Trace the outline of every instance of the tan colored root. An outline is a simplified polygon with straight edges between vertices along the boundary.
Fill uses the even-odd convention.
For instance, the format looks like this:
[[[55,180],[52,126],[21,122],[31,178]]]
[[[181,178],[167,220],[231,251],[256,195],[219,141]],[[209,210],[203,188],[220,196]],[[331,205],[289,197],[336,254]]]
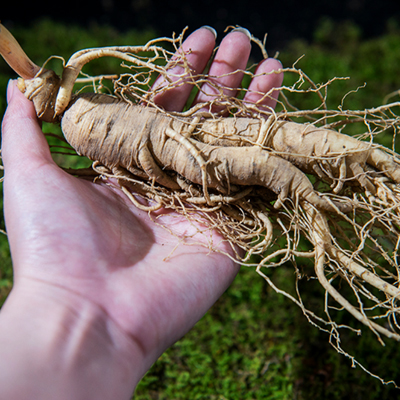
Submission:
[[[138,47],[116,47],[97,49],[91,49],[84,52],[76,53],[68,62],[64,70],[59,92],[56,100],[55,111],[56,115],[61,115],[70,102],[72,94],[72,90],[77,78],[80,73],[83,66],[87,63],[95,59],[102,57],[112,57],[119,58],[125,61],[134,63],[143,67],[151,67],[156,71],[161,72],[162,70],[157,66],[148,62],[144,62],[136,57],[132,57],[129,53],[135,53],[143,51],[152,50],[151,47],[136,46]]]
[[[18,43],[8,30],[0,23],[0,52],[3,56],[6,61],[17,74],[21,77],[25,79],[30,79],[34,78],[41,68],[31,61],[22,49]]]
[[[223,204],[235,203],[249,195],[249,194],[253,189],[252,187],[248,187],[242,191],[232,196],[217,195],[211,194],[213,195],[208,195],[209,199],[208,202],[206,196],[202,196],[196,197],[189,196],[185,199],[188,203],[201,205],[208,204],[224,203]],[[252,220],[249,220],[249,223],[252,223]]]
[[[317,277],[319,281],[324,288],[339,304],[351,314],[359,321],[368,327],[377,334],[379,339],[379,333],[384,335],[391,339],[396,339],[394,340],[400,341],[400,335],[396,334],[381,326],[375,323],[356,309],[351,303],[342,296],[339,293],[329,282],[326,278],[324,270],[325,256],[325,248],[318,243],[316,246],[316,265],[315,269]],[[381,343],[383,343],[380,339]]]
[[[388,283],[383,280],[378,276],[360,265],[347,256],[342,252],[330,244],[328,244],[324,249],[326,253],[336,260],[353,274],[369,284],[385,293],[389,296],[394,299],[400,299],[400,289]]]
[[[325,267],[327,248],[331,248],[330,237],[328,225],[326,220],[321,213],[317,212],[306,206],[307,214],[311,221],[311,225],[315,227],[312,234],[314,238],[315,248],[315,270],[317,278],[326,291],[345,309],[359,321],[368,327],[377,334],[379,339],[379,333],[396,340],[400,342],[400,335],[394,333],[372,321],[365,315],[359,311],[334,288],[329,282],[325,275]],[[343,265],[345,267],[351,266],[351,272],[361,273],[360,275],[373,286],[389,294],[394,292],[390,288],[397,289],[392,286],[383,283],[383,281],[355,263],[350,261],[348,258],[336,251],[331,251]],[[400,290],[395,290],[394,293],[397,296],[400,294]],[[343,263],[342,257],[346,258],[345,263]]]
[[[158,210],[162,208],[162,205],[159,203],[156,204],[151,206],[146,206],[140,203],[135,197],[125,186],[121,186],[121,189],[123,192],[134,205],[139,209],[143,211],[149,212],[153,212]]]
[[[206,162],[202,157],[198,149],[186,138],[179,133],[170,128],[167,128],[166,135],[175,140],[184,146],[196,160],[200,166],[202,175],[203,189],[204,197],[209,205],[213,204],[210,198],[208,191],[207,185],[207,181]]]
[[[156,44],[159,42],[171,42],[176,48],[176,43],[182,43],[183,34],[177,38],[170,39],[168,38],[160,38],[151,41],[144,46],[116,46],[104,48],[95,48],[82,50],[74,54],[69,60],[65,66],[59,92],[56,100],[55,111],[55,115],[61,115],[70,102],[75,82],[84,65],[95,59],[103,57],[112,57],[117,58],[143,68],[148,68],[161,74],[166,75],[165,69],[152,62],[160,58],[158,54],[161,54],[161,58],[167,58],[173,54]],[[155,56],[151,59],[144,60],[134,55],[141,52],[154,52]]]

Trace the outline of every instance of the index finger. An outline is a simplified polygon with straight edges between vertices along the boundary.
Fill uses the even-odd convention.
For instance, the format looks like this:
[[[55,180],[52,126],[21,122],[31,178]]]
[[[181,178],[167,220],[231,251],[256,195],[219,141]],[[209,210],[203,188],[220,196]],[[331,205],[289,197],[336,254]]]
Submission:
[[[216,32],[207,25],[193,32],[183,43],[181,47],[176,54],[171,60],[169,69],[167,65],[167,76],[160,76],[155,82],[152,89],[159,89],[169,84],[168,79],[173,82],[179,81],[179,85],[171,88],[156,95],[153,100],[158,105],[169,111],[180,111],[184,108],[190,93],[193,88],[193,84],[184,82],[191,80],[191,75],[196,75],[203,72],[211,56],[215,46]],[[181,54],[185,54],[186,59],[190,70],[190,74],[181,63],[174,63],[174,60],[178,60]]]

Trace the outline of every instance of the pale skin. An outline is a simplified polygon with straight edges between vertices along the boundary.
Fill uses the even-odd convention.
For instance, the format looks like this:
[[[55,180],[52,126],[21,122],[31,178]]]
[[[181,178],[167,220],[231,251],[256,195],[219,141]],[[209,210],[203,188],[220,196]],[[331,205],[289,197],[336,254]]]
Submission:
[[[0,313],[0,398],[15,399],[129,399],[139,381],[161,354],[189,330],[224,292],[236,276],[239,266],[221,253],[210,253],[206,247],[180,245],[176,248],[177,238],[150,220],[148,214],[134,207],[119,191],[70,176],[55,165],[32,106],[11,82],[8,88],[8,106],[2,127],[2,153],[5,170],[4,191],[4,211],[14,270],[14,286]],[[250,53],[251,42],[244,32],[233,31],[224,38],[211,68],[219,74],[244,68]],[[215,47],[215,37],[210,29],[200,28],[187,38],[183,46],[192,50],[189,56],[193,69],[202,71]],[[191,88],[183,86],[175,93],[156,98],[156,102],[169,110],[181,111]],[[163,224],[182,235],[196,233],[186,219],[169,212],[162,218]],[[282,83],[282,73],[255,77],[251,84],[259,91],[266,92]],[[258,72],[267,72],[281,68],[279,61],[270,58],[259,65]],[[234,90],[241,83],[241,74],[234,74],[223,82]],[[232,253],[231,248],[214,232],[213,241],[221,241],[220,250]],[[272,107],[275,101],[268,99],[265,104]],[[258,101],[254,93],[247,101]],[[202,235],[197,235],[196,240],[206,242]]]

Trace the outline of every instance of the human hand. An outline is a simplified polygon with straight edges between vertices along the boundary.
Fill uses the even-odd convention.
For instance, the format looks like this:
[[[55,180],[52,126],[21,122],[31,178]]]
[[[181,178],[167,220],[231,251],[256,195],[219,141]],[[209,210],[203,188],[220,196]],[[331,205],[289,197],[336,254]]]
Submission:
[[[207,246],[198,245],[184,246],[164,228],[150,220],[147,213],[136,208],[119,192],[107,186],[78,179],[67,174],[54,163],[32,106],[16,88],[14,84],[9,84],[8,107],[3,123],[2,155],[5,169],[4,192],[4,210],[14,269],[14,287],[0,314],[0,397],[22,399],[29,396],[40,398],[109,399],[130,398],[135,385],[160,354],[189,330],[228,287],[238,271],[238,265],[220,253],[209,253]],[[245,69],[251,46],[249,38],[242,31],[233,31],[225,37],[211,66],[210,75],[225,75],[223,85],[234,90],[241,84],[242,73],[228,74],[239,69]],[[191,49],[188,59],[193,69],[199,72],[203,70],[215,46],[215,38],[211,30],[202,28],[196,31],[186,39],[182,47]],[[183,235],[194,236],[196,241],[206,244],[206,240],[184,217],[168,212],[162,218],[163,225]],[[188,84],[162,94],[154,100],[168,110],[181,111],[192,87]],[[250,87],[262,93],[281,85],[282,74],[255,77]],[[259,73],[281,68],[277,60],[266,60],[257,68]],[[232,254],[232,250],[216,232],[211,232],[221,251]],[[204,101],[213,89],[206,86],[196,101]],[[253,92],[244,100],[254,102],[262,96]],[[265,99],[265,105],[273,106],[273,100]]]

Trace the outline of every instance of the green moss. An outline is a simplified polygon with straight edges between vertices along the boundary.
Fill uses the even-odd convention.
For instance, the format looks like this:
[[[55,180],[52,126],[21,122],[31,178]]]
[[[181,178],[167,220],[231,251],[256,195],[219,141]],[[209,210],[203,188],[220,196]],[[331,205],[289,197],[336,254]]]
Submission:
[[[135,399],[157,398],[192,399],[263,399],[268,398],[287,399],[292,398],[293,368],[291,357],[297,345],[293,339],[285,334],[293,323],[293,315],[299,310],[281,296],[275,295],[265,283],[251,269],[243,268],[235,282],[192,331],[165,353],[161,357],[138,386]],[[161,386],[166,397],[147,397],[149,392]]]

